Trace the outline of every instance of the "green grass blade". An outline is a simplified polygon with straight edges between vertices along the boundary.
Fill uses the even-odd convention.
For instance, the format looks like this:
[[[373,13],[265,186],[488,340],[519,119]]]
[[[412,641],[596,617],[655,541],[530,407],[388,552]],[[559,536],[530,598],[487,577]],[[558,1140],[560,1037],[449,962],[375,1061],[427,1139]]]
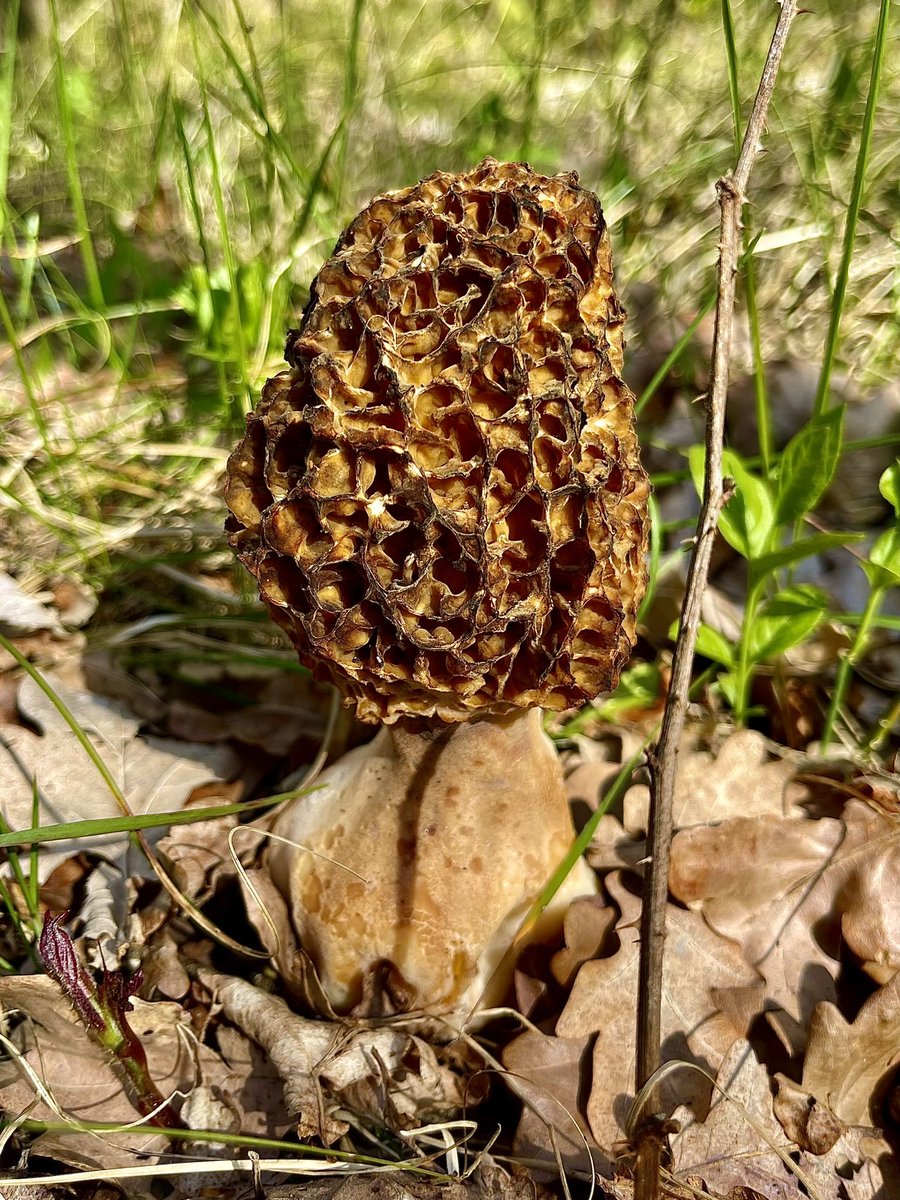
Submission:
[[[815,402],[815,414],[822,413],[829,405],[831,377],[836,356],[842,316],[852,262],[858,223],[864,194],[867,168],[871,147],[888,35],[891,0],[881,0],[878,21],[874,37],[871,72],[861,135],[845,227],[841,259],[832,298],[829,325]]]
[[[276,157],[273,151],[283,160],[297,184],[304,188],[308,185],[307,173],[296,158],[287,141],[279,132],[269,114],[261,77],[244,15],[238,0],[231,0],[237,14],[251,62],[252,77],[246,72],[217,20],[201,0],[195,0],[195,5],[203,17],[235,74],[241,89],[265,131],[265,140],[269,143],[271,160]]]
[[[216,141],[209,108],[206,72],[199,43],[196,24],[192,10],[188,7],[191,35],[200,92],[202,116],[211,169],[214,203],[219,227],[222,253],[229,282],[231,308],[233,317],[236,357],[240,378],[241,413],[249,412],[253,403],[252,387],[248,375],[244,326],[237,267],[227,214]]]
[[[3,35],[2,67],[0,67],[0,237],[2,237],[5,225],[9,154],[11,137],[17,42],[17,30],[19,14],[20,0],[11,0],[6,14]]]
[[[741,109],[739,88],[737,51],[735,30],[732,10],[730,0],[722,0],[722,17],[727,63],[727,73],[732,117],[734,145],[736,156],[740,153],[742,137]]]
[[[314,1157],[326,1160],[363,1164],[401,1170],[439,1182],[450,1182],[447,1175],[413,1162],[375,1157],[330,1147],[319,1147],[297,1142],[210,1130],[166,1127],[165,1136],[174,1140],[216,1143],[259,1150],[273,1150],[285,1157]],[[29,1119],[15,1122],[15,1128],[28,1131],[75,1135],[84,1131],[100,1133],[123,1132],[123,1124],[89,1121],[73,1121],[65,1123]],[[124,1128],[132,1135],[159,1135],[159,1126],[128,1123]]]
[[[350,118],[357,105],[359,88],[359,58],[361,29],[365,0],[352,0],[353,6],[351,17],[350,32],[347,44],[343,97],[341,111],[341,132],[337,155],[335,196],[337,209],[340,213],[346,181],[346,166],[349,147],[349,128]]]
[[[200,202],[192,152],[184,125],[181,105],[177,100],[172,107],[176,132],[182,152],[187,183],[188,199],[195,225],[202,258],[205,282],[207,293],[211,294],[212,259]],[[223,414],[227,411],[229,404],[229,392],[224,363],[220,360],[216,360],[216,371],[219,394]],[[212,305],[213,319],[218,325],[218,312]],[[225,340],[220,330],[216,335],[220,342]]]
[[[656,393],[659,387],[679,360],[691,341],[698,327],[715,305],[715,293],[711,293],[705,300],[700,310],[656,371],[636,402],[635,407],[635,416],[639,416]]]
[[[98,312],[104,308],[104,299],[90,225],[85,204],[79,168],[63,51],[60,36],[57,0],[49,0],[54,57],[54,68],[59,120],[62,137],[70,195],[80,239],[79,247],[84,270],[89,301]]]
[[[96,818],[46,825],[35,824],[31,828],[18,831],[4,829],[0,834],[0,848],[37,846],[46,843],[165,827],[185,825],[271,807],[280,802],[284,797],[275,796],[257,800],[181,810],[104,818]]]
[[[660,568],[664,538],[663,524],[661,520],[658,502],[652,491],[648,499],[648,509],[650,520],[650,555],[647,590],[639,608],[638,621],[641,622],[653,603],[659,578]]]
[[[762,351],[762,345],[756,283],[755,264],[752,252],[752,237],[749,212],[744,213],[743,241],[744,252],[742,261],[752,352],[755,402],[758,442],[765,473],[768,476],[772,449],[771,423]],[[731,0],[722,0],[723,27],[728,68],[728,79],[736,160],[740,153],[743,127],[740,99],[737,48]]]
[[[865,610],[859,618],[851,645],[840,657],[837,673],[821,736],[821,744],[823,749],[827,748],[831,741],[838,718],[843,708],[852,678],[854,668],[862,656],[867,646],[871,630],[876,619],[885,594],[885,588],[871,587]]]
[[[769,400],[763,355],[759,309],[757,299],[756,269],[752,251],[749,217],[745,219],[744,236],[745,292],[752,353],[754,392],[758,442],[764,473],[768,477],[770,473],[773,445]]]

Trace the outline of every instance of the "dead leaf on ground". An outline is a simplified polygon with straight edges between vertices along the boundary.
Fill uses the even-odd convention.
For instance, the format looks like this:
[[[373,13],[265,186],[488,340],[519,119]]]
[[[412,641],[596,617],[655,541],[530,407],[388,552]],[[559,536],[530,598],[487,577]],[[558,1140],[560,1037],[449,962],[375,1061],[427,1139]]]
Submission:
[[[168,927],[164,926],[151,936],[146,953],[141,964],[144,980],[142,990],[151,995],[157,992],[169,1000],[183,1000],[190,990],[190,979],[182,962],[179,946]]]
[[[745,817],[769,815],[782,816],[797,811],[797,805],[807,794],[806,787],[794,781],[798,766],[789,759],[770,759],[769,744],[761,734],[747,729],[734,732],[723,742],[717,753],[704,750],[681,750],[673,810],[674,824],[677,829],[725,819],[739,813]],[[623,828],[633,837],[646,833],[650,806],[649,786],[638,784],[629,789],[624,798]]]
[[[628,834],[618,818],[610,814],[603,814],[586,853],[586,858],[590,866],[601,872],[622,869],[640,870],[647,853],[645,837],[635,838]]]
[[[598,896],[581,897],[571,903],[564,916],[563,929],[565,946],[552,957],[550,965],[553,976],[562,987],[569,989],[580,967],[586,962],[599,956],[608,942],[609,936],[616,922],[616,911]]]
[[[866,1127],[852,1127],[846,1129],[830,1149],[821,1157],[805,1151],[799,1155],[798,1166],[813,1183],[821,1200],[890,1200],[900,1194],[900,1167],[887,1142],[873,1129]]]
[[[777,1145],[787,1153],[794,1149],[773,1115],[768,1075],[747,1041],[737,1039],[722,1060],[717,1077],[717,1084],[729,1097],[716,1090],[707,1116],[703,1122],[696,1122],[688,1109],[677,1109],[672,1119],[683,1121],[683,1130],[672,1138],[674,1168],[679,1177],[699,1176],[714,1194],[727,1195],[735,1188],[749,1187],[767,1200],[801,1200],[804,1194],[799,1181],[772,1147]],[[756,1121],[757,1128],[747,1119],[746,1112]]]
[[[111,698],[176,739],[192,743],[216,744],[228,741],[241,743],[279,759],[292,752],[315,753],[324,734],[329,706],[329,688],[308,676],[247,662],[191,662],[190,677],[161,675],[146,664],[129,673],[111,652],[94,650],[85,655],[84,668],[87,685],[100,695]],[[177,631],[161,629],[156,632],[157,643],[176,655],[186,647]],[[238,693],[243,702],[232,702],[228,695]]]
[[[218,871],[223,867],[230,870],[232,863],[227,842],[229,831],[239,822],[235,814],[173,827],[159,840],[157,850],[172,866],[174,880],[182,892],[194,900],[214,888]],[[236,782],[195,791],[185,808],[196,809],[240,801],[243,792],[243,784]]]
[[[867,999],[852,1025],[846,1020],[835,1005],[827,1002],[818,1004],[812,1014],[803,1071],[802,1088],[827,1105],[839,1119],[849,1125],[878,1124],[878,1114],[871,1111],[873,1098],[877,1098],[879,1084],[900,1060],[900,974],[896,974],[890,982]]]
[[[60,637],[65,635],[57,612],[47,607],[42,597],[26,593],[14,578],[0,569],[0,632],[6,636],[14,638],[45,630]]]
[[[597,1032],[593,1061],[593,1082],[587,1106],[588,1122],[597,1142],[607,1153],[623,1135],[623,1121],[633,1090],[636,1035],[634,1005],[638,978],[640,901],[627,891],[615,873],[604,882],[622,912],[616,927],[622,946],[614,956],[587,962],[580,968],[568,1002],[556,1026],[556,1035],[565,1038],[579,1038]],[[667,909],[668,935],[664,973],[662,1013],[663,1060],[684,1057],[714,1071],[740,1031],[713,1001],[712,989],[748,988],[762,983],[743,959],[736,945],[714,934],[699,916],[671,905]],[[679,1101],[687,1099],[702,1107],[710,1088],[695,1072],[683,1075],[670,1085]]]
[[[284,1102],[280,1076],[275,1066],[260,1047],[236,1027],[220,1018],[216,1023],[215,1039],[220,1054],[230,1070],[229,1086],[244,1116],[240,1131],[249,1136],[284,1137],[295,1123],[291,1119]]]
[[[582,804],[592,812],[596,810],[608,788],[616,778],[625,763],[640,749],[641,740],[634,729],[622,728],[608,734],[598,734],[597,738],[589,738],[578,734],[574,739],[575,750],[564,751],[562,756],[568,798],[572,804]]]
[[[845,806],[844,817],[853,833],[852,842],[858,848],[848,863],[849,874],[841,894],[841,928],[846,943],[862,962],[868,973],[879,983],[886,984],[900,968],[900,820],[857,800],[852,800]]]
[[[0,791],[4,816],[11,830],[31,828],[33,780],[39,789],[41,825],[120,815],[120,810],[96,768],[59,712],[29,677],[21,681],[18,701],[21,712],[42,731],[43,737],[16,725],[0,730]],[[102,703],[89,693],[73,691],[49,679],[97,750],[121,788],[133,813],[178,811],[196,787],[213,781],[224,782],[238,773],[239,759],[228,747],[211,748],[138,735],[138,722],[114,705]],[[42,882],[69,855],[90,850],[119,863],[127,857],[130,845],[127,835],[113,834],[52,844],[53,848],[44,847],[38,863]],[[155,831],[147,831],[152,842]]]
[[[802,1051],[805,1028],[814,1005],[822,999],[836,1000],[834,980],[840,963],[819,941],[831,922],[836,947],[835,898],[847,875],[837,856],[845,840],[844,823],[833,819],[807,820],[763,816],[754,818],[734,817],[715,827],[696,827],[680,831],[673,840],[670,879],[671,894],[694,909],[700,911],[711,929],[740,945],[748,962],[765,978],[767,1000],[790,1015],[791,1050]]]
[[[515,1135],[514,1153],[526,1160],[545,1159],[550,1163],[555,1163],[554,1143],[567,1171],[592,1172],[609,1168],[610,1160],[596,1145],[580,1108],[580,1094],[590,1071],[590,1036],[575,1038],[552,1037],[534,1030],[528,1030],[513,1040],[503,1051],[503,1065],[510,1074],[504,1078],[508,1086],[525,1104]]]
[[[835,1116],[827,1106],[809,1094],[780,1072],[775,1076],[778,1088],[773,1104],[773,1111],[788,1138],[803,1150],[817,1156],[826,1155],[847,1128]]]

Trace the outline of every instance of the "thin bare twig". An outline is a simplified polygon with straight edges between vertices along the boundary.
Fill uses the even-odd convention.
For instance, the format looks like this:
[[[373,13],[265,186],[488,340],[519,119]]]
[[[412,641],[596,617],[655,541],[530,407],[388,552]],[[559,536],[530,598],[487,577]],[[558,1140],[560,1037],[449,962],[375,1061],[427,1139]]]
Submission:
[[[718,181],[717,190],[721,214],[716,307],[705,440],[706,458],[703,501],[688,575],[668,697],[659,740],[650,760],[652,798],[649,837],[651,854],[642,908],[638,1010],[636,1087],[640,1089],[660,1064],[663,948],[665,940],[670,846],[673,828],[673,803],[678,751],[687,711],[692,666],[704,594],[719,515],[728,498],[722,478],[722,453],[730,361],[737,267],[741,248],[741,217],[747,185],[757,154],[787,37],[798,10],[796,0],[783,1],[734,173]],[[635,1200],[659,1200],[661,1138],[651,1124],[645,1124],[646,1136],[639,1136]],[[649,1110],[658,1108],[658,1097],[651,1094]]]

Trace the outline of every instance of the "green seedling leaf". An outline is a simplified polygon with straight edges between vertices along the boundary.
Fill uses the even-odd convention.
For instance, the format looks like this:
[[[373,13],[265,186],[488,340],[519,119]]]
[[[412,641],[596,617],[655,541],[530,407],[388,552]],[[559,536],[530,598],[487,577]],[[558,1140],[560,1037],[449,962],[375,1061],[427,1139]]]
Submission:
[[[612,721],[617,719],[622,713],[635,710],[652,708],[659,698],[661,687],[659,667],[656,663],[640,663],[623,673],[616,691],[605,701],[598,705],[596,715],[601,719]]]
[[[891,466],[884,471],[879,481],[879,490],[881,494],[892,506],[896,516],[900,519],[900,458],[897,458]]]
[[[759,614],[750,631],[750,653],[754,662],[761,662],[775,658],[805,641],[824,621],[828,608],[828,598],[821,590],[810,585],[799,585],[780,592]]]
[[[730,545],[749,561],[757,559],[766,552],[775,522],[775,505],[769,485],[750,471],[734,451],[726,450],[723,455],[723,474],[735,481],[735,493],[719,517],[719,529]],[[702,497],[705,447],[695,446],[689,450],[689,463],[692,476],[698,494]]]
[[[751,564],[751,581],[756,581],[781,568],[801,560],[853,542],[858,542],[865,536],[861,533],[840,532],[818,534],[797,541],[759,558]]]
[[[779,470],[776,511],[778,524],[794,521],[814,508],[833,478],[840,458],[842,443],[844,407],[837,406],[811,419],[789,442],[783,453]]]
[[[733,710],[736,706],[738,693],[737,678],[735,674],[729,672],[719,675],[716,682],[722,694],[726,701]]]
[[[878,538],[872,548],[868,561],[861,563],[872,587],[882,589],[900,585],[900,522],[884,531]]]
[[[696,653],[728,668],[732,667],[734,663],[734,648],[720,632],[707,624],[701,623],[698,629],[696,644]],[[675,621],[669,631],[670,638],[674,641],[678,639],[680,628],[680,621]]]
[[[616,690],[604,701],[586,706],[571,720],[555,732],[547,730],[554,739],[567,738],[581,731],[586,723],[591,720],[615,722],[625,713],[652,709],[659,702],[662,686],[660,671],[657,663],[638,663],[623,672]]]

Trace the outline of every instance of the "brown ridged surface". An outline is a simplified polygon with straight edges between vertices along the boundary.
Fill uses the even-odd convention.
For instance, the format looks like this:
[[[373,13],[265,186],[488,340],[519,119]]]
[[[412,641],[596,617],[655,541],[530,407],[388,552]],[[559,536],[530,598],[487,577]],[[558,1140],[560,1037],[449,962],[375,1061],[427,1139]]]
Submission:
[[[644,590],[648,482],[638,460],[631,394],[621,379],[623,311],[613,289],[610,245],[599,203],[571,174],[543,177],[524,165],[487,161],[464,175],[436,173],[412,188],[377,198],[355,219],[316,278],[300,330],[290,333],[285,354],[292,368],[270,379],[229,464],[226,488],[231,544],[256,579],[273,618],[288,632],[303,661],[337,684],[364,720],[389,722],[408,714],[460,721],[475,711],[508,712],[535,705],[563,710],[613,687],[634,643],[636,610]]]

